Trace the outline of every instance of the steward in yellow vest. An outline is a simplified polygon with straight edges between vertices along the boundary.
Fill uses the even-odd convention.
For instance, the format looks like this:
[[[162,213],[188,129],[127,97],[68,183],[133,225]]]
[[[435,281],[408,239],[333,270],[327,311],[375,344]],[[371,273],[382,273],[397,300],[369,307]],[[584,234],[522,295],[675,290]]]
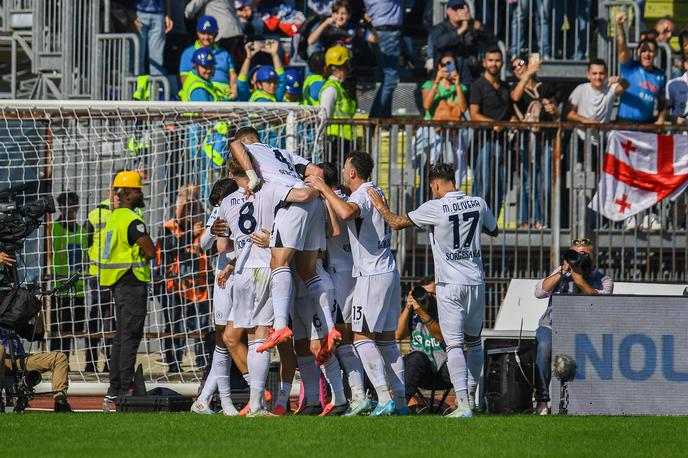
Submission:
[[[187,75],[179,95],[181,101],[208,102],[221,100],[212,83],[211,79],[215,69],[216,61],[212,51],[206,48],[199,48],[194,52],[192,60],[193,66],[193,71],[187,74]]]
[[[348,50],[342,46],[333,46],[326,51],[325,58],[325,62],[330,72],[330,76],[321,89],[319,96],[319,104],[326,108],[329,117],[336,119],[352,119],[355,113],[357,105],[355,100],[349,97],[348,93],[342,84],[345,80],[350,70],[350,56]],[[353,128],[351,125],[339,124],[328,125],[327,132],[331,137],[340,137],[347,141],[351,141],[353,137]]]
[[[155,248],[142,218],[134,209],[144,207],[141,177],[136,171],[124,171],[117,174],[113,183],[113,187],[119,198],[119,208],[114,210],[101,234],[102,239],[100,256],[98,261],[100,284],[111,288],[115,304],[116,332],[113,342],[110,363],[110,384],[106,399],[112,401],[127,393],[132,386],[137,349],[142,338],[148,300],[148,284],[151,279],[150,260],[155,257]]]

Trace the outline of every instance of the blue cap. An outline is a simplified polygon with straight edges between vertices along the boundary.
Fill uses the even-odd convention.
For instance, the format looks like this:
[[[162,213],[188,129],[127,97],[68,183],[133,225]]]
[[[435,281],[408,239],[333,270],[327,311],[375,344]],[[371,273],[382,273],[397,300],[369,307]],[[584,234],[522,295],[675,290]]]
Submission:
[[[216,20],[214,17],[206,15],[200,18],[197,23],[197,32],[210,33],[218,33],[218,25]]]
[[[198,65],[202,67],[215,67],[216,63],[216,60],[211,50],[207,48],[201,47],[194,52],[192,58],[192,63]]]
[[[269,65],[262,66],[257,70],[256,77],[256,82],[262,82],[274,80],[278,80],[278,76],[274,69],[274,67]]]
[[[296,96],[300,96],[302,93],[302,77],[301,72],[296,69],[290,69],[285,72],[285,87],[286,93]]]

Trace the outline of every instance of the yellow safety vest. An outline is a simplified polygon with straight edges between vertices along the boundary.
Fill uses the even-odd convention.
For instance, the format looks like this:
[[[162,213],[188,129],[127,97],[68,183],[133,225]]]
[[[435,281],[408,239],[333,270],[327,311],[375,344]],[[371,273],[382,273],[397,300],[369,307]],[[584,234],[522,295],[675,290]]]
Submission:
[[[305,80],[303,84],[302,93],[302,99],[301,104],[304,105],[315,106],[319,105],[319,100],[310,97],[310,86],[318,82],[324,82],[325,78],[318,74],[310,74]]]
[[[90,224],[93,228],[93,236],[92,243],[88,250],[88,255],[90,262],[88,271],[89,275],[98,275],[99,271],[96,263],[99,259],[102,247],[101,244],[101,235],[112,213],[110,209],[110,201],[106,199],[100,202],[98,206],[89,212],[87,218]]]
[[[139,221],[143,224],[143,219],[133,210],[126,208],[119,208],[113,211],[101,235],[103,239],[99,259],[96,263],[100,277],[100,284],[104,286],[113,286],[127,271],[132,270],[136,278],[144,282],[150,282],[151,278],[150,262],[141,252],[140,248],[136,243],[129,245],[127,233],[129,226],[133,221]]]
[[[250,102],[263,101],[261,100],[257,100],[260,99],[266,99],[270,102],[277,102],[277,100],[275,96],[266,92],[261,89],[255,89],[251,94],[251,96],[249,100]]]
[[[182,88],[179,93],[180,100],[185,101],[191,101],[191,95],[193,91],[200,88],[208,92],[212,97],[214,101],[218,101],[219,97],[214,86],[211,82],[205,80],[191,71],[187,76]]]
[[[319,99],[326,88],[331,87],[335,88],[337,92],[337,97],[332,115],[331,117],[335,119],[352,119],[355,113],[357,105],[355,100],[351,99],[341,83],[336,79],[330,77],[323,86],[319,94]],[[327,127],[327,134],[331,136],[338,136],[348,140],[353,139],[353,126],[347,125],[334,124]]]

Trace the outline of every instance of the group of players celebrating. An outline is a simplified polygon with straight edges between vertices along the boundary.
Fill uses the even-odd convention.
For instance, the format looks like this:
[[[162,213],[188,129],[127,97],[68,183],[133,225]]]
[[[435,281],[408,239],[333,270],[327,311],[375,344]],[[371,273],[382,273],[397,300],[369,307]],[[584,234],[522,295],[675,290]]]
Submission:
[[[396,215],[389,210],[382,190],[371,181],[374,164],[370,154],[352,151],[346,158],[339,183],[339,172],[332,163],[315,164],[291,152],[259,142],[259,133],[250,126],[237,130],[228,163],[229,178],[217,181],[211,194],[215,208],[208,222],[204,240],[206,247],[216,239],[218,258],[213,302],[217,339],[211,371],[192,412],[210,414],[209,399],[218,389],[224,415],[268,416],[288,414],[289,397],[295,370],[299,368],[305,398],[296,413],[301,415],[344,416],[367,415],[375,416],[408,415],[404,384],[404,362],[394,335],[401,310],[400,275],[391,250],[392,229],[426,225],[433,227],[431,232],[437,291],[439,321],[447,351],[447,364],[457,399],[457,407],[448,417],[471,417],[475,390],[482,369],[483,351],[480,337],[484,311],[484,283],[480,247],[480,232],[497,235],[497,222],[483,199],[466,195],[455,187],[453,167],[438,163],[430,170],[429,182],[434,198],[406,215]],[[230,397],[229,376],[230,352],[232,361],[244,375],[250,387],[250,399],[241,413],[236,410]],[[276,346],[280,357],[280,386],[271,412],[266,407],[269,394],[265,389],[270,363],[270,350]],[[323,408],[320,402],[320,374],[329,384],[332,400]],[[375,390],[378,403],[369,400],[364,387],[364,371]],[[344,376],[352,392],[349,400],[345,393]]]

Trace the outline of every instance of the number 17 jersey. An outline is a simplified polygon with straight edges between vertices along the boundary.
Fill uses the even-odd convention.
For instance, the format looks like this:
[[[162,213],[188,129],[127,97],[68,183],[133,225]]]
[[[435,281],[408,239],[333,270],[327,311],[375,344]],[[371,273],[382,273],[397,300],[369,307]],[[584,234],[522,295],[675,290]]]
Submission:
[[[497,225],[494,215],[482,198],[469,196],[460,191],[448,192],[444,197],[426,202],[407,215],[416,226],[427,225],[432,226],[431,239],[435,270],[435,278],[438,283],[448,283],[468,285],[479,285],[484,283],[484,279],[480,235],[483,227],[491,232],[496,230]]]

